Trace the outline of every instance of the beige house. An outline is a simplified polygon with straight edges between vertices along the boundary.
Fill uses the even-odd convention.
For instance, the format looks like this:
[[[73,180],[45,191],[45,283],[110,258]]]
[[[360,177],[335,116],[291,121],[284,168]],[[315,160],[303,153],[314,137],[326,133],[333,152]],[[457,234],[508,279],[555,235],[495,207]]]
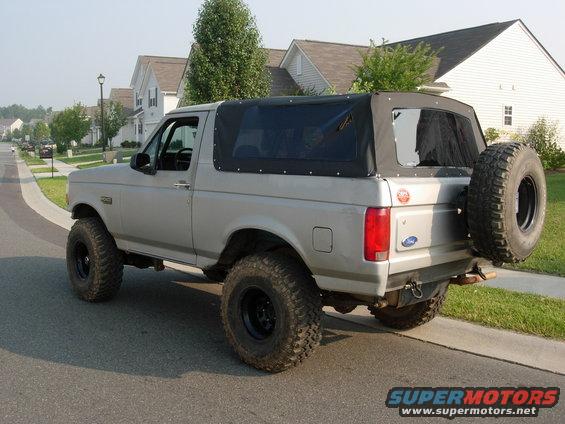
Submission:
[[[22,120],[18,118],[0,118],[0,141],[6,137],[15,130],[21,128],[23,124]]]

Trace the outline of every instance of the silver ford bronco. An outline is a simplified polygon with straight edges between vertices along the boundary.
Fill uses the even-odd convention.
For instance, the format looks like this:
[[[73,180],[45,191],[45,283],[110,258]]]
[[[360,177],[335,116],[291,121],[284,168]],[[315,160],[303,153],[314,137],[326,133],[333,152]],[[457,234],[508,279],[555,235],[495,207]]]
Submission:
[[[69,175],[68,202],[75,222],[67,239],[67,267],[72,288],[81,299],[95,303],[113,298],[121,285],[124,265],[162,270],[164,260],[199,267],[209,279],[223,283],[221,316],[228,340],[242,360],[259,369],[276,373],[296,365],[309,356],[321,340],[322,306],[330,306],[345,314],[364,304],[381,323],[396,329],[407,329],[430,321],[440,310],[450,284],[468,284],[495,277],[481,269],[485,264],[522,261],[530,255],[541,234],[545,214],[546,188],[542,166],[536,152],[520,143],[499,143],[487,147],[472,107],[449,98],[417,93],[380,92],[371,94],[311,97],[285,97],[224,102],[181,108],[168,113],[129,164],[77,171]]]

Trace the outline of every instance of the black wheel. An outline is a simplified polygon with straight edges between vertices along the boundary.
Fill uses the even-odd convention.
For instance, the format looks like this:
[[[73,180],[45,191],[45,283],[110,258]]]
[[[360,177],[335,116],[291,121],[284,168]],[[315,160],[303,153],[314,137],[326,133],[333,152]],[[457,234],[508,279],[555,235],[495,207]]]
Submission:
[[[297,365],[310,355],[321,340],[322,303],[320,293],[312,277],[297,261],[290,257],[271,253],[260,253],[243,258],[232,268],[224,282],[221,310],[222,321],[229,342],[244,362],[258,369],[270,372],[279,372]]]
[[[90,217],[78,220],[72,227],[68,237],[66,250],[67,268],[71,285],[75,293],[83,300],[91,302],[98,302],[110,299],[118,292],[122,281],[123,269],[123,255],[117,248],[113,239],[99,218]]]
[[[386,326],[394,329],[405,330],[417,327],[431,321],[440,311],[445,299],[445,293],[422,302],[398,308],[390,307],[379,308],[369,307],[371,314]]]
[[[482,152],[474,169],[468,191],[467,208],[469,231],[475,247],[481,255],[495,262],[513,263],[525,260],[532,252],[542,234],[546,204],[546,183],[542,165],[536,152],[522,143],[500,143],[489,146]]]

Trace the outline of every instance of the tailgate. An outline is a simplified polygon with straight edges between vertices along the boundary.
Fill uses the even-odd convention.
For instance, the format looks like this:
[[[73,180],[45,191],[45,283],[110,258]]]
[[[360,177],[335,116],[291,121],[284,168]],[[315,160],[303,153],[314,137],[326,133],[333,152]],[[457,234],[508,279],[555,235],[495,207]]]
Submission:
[[[471,257],[470,248],[470,243],[465,226],[464,220],[457,208],[456,201],[459,195],[469,183],[470,177],[408,178],[387,178],[391,192],[392,203],[391,214],[391,233],[389,258],[390,262],[389,274],[395,274],[455,261]]]

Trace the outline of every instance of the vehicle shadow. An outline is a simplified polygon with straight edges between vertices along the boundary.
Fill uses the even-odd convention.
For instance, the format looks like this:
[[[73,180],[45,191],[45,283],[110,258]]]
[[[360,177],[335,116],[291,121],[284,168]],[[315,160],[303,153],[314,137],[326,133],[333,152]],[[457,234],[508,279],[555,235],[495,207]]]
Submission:
[[[245,365],[239,360],[226,341],[219,316],[220,286],[201,277],[170,271],[156,273],[126,267],[124,283],[116,298],[108,302],[95,304],[84,302],[75,297],[70,289],[65,272],[66,266],[64,259],[48,257],[14,257],[0,259],[0,348],[22,356],[74,366],[135,375],[175,378],[192,371],[241,376],[261,376],[268,375]],[[322,345],[326,346],[350,337],[347,332],[372,331],[355,324],[327,317]]]

